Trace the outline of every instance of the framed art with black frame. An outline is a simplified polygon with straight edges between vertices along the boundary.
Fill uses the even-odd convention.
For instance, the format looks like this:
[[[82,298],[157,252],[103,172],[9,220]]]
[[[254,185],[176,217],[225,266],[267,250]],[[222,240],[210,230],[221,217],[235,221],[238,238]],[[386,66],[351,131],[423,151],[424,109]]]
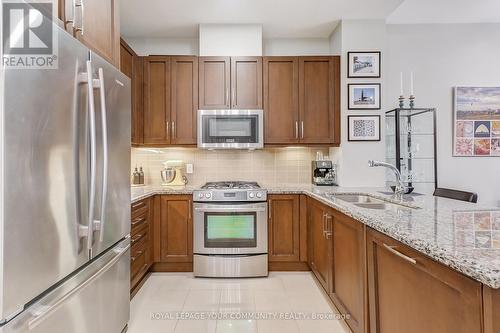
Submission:
[[[348,110],[381,110],[381,83],[353,83],[348,85]]]
[[[380,115],[348,115],[348,141],[355,141],[361,142],[370,141],[381,141],[381,124]]]
[[[348,52],[348,78],[381,78],[381,51],[361,51],[359,52]]]

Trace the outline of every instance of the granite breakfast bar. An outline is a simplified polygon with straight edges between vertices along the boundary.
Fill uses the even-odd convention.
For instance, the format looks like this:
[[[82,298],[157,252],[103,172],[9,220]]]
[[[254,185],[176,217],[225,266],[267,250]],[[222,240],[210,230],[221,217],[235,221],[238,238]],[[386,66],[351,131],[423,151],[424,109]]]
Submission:
[[[318,244],[318,239],[310,240],[312,232],[309,225],[313,225],[310,209],[323,206],[331,210],[332,219],[360,225],[363,235],[359,242],[359,262],[364,266],[359,269],[360,290],[350,290],[359,293],[358,297],[363,305],[357,309],[340,295],[335,295],[333,272],[323,274],[309,258],[308,263],[318,280],[324,280],[321,284],[337,308],[343,313],[351,313],[353,319],[346,321],[354,332],[366,332],[367,327],[381,327],[377,331],[383,331],[384,324],[391,323],[399,316],[406,327],[413,320],[397,313],[399,308],[392,308],[388,304],[405,302],[405,290],[415,309],[434,309],[439,316],[447,316],[432,306],[418,303],[419,293],[432,292],[421,300],[427,302],[435,292],[442,301],[447,298],[455,314],[444,319],[450,329],[460,324],[471,332],[495,333],[500,331],[500,210],[475,204],[425,195],[408,195],[399,200],[382,188],[362,188],[320,187],[305,185],[268,188],[269,197],[298,196],[307,203],[307,219],[308,258],[313,251],[311,243]],[[156,195],[191,195],[195,187],[179,189],[146,186],[132,189],[132,203]],[[342,199],[342,195],[366,195],[389,204],[389,209],[379,209],[363,208]],[[326,257],[337,258],[331,253],[334,242],[341,243],[342,239],[337,240],[335,234],[324,249]],[[394,291],[386,290],[399,287],[405,287],[398,292],[402,298],[388,302],[387,297],[393,297]],[[386,277],[381,273],[391,271],[393,264],[400,265],[392,276]],[[434,332],[419,321],[415,321],[418,329]],[[390,310],[391,314],[384,313],[384,307]],[[345,271],[335,273],[341,278]],[[465,318],[463,322],[456,321],[461,317]],[[381,281],[382,277],[392,281]],[[407,281],[400,276],[406,276]],[[374,298],[377,304],[373,306]],[[414,285],[408,284],[413,280]]]

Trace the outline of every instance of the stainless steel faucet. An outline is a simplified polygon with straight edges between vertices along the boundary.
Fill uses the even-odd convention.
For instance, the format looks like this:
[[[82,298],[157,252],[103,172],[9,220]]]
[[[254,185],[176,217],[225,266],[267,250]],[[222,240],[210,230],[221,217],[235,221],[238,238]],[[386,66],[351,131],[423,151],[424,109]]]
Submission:
[[[394,172],[396,177],[396,181],[395,192],[397,195],[401,195],[405,193],[406,191],[406,187],[402,180],[402,177],[400,171],[394,166],[388,163],[383,162],[379,161],[369,160],[368,163],[369,167],[384,167],[388,168]]]

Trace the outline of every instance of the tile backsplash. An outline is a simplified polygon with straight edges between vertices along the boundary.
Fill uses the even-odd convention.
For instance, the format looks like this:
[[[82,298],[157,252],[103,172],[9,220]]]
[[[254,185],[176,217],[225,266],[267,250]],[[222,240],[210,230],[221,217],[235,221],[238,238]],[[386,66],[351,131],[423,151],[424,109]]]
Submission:
[[[163,162],[170,160],[182,160],[186,163],[194,164],[194,174],[186,174],[190,185],[199,186],[209,181],[232,180],[256,181],[265,186],[277,186],[285,184],[307,184],[311,182],[311,161],[315,159],[317,151],[321,151],[324,156],[328,155],[328,148],[316,148],[290,147],[288,148],[278,148],[250,151],[215,151],[201,150],[194,148],[132,148],[131,157],[131,169],[142,166],[145,173],[145,184],[150,185],[160,185],[162,181],[160,172],[163,168]]]

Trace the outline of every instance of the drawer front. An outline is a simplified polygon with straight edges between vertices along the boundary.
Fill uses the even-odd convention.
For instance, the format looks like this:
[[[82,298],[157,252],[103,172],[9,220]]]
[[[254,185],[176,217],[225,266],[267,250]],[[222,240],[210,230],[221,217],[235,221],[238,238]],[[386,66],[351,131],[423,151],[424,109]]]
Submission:
[[[134,218],[145,213],[146,211],[146,215],[149,210],[149,198],[133,203],[131,206],[131,217],[133,221],[134,219]]]
[[[131,233],[131,246],[133,247],[141,242],[145,239],[147,240],[148,239],[149,229],[149,225],[147,224],[143,224]]]
[[[147,263],[147,259],[148,251],[146,246],[136,249],[131,255],[131,279],[134,279],[138,274],[146,269],[148,265]]]
[[[136,234],[139,230],[145,226],[149,226],[149,210],[146,209],[138,213],[136,216],[132,217],[131,222],[131,233],[132,235]]]

